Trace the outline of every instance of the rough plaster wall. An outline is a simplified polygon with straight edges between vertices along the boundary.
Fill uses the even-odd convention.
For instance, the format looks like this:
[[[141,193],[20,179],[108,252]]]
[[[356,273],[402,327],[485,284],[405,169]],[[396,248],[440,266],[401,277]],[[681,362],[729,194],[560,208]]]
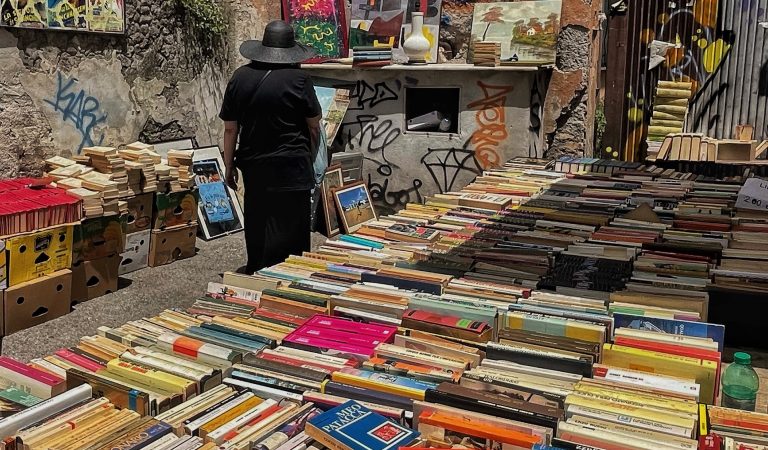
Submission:
[[[554,158],[564,155],[572,155],[579,156],[592,154],[596,101],[595,84],[590,80],[595,72],[594,68],[599,62],[599,53],[596,48],[600,43],[598,32],[598,12],[601,8],[601,0],[564,0],[561,20],[562,28],[558,38],[557,57],[544,106],[544,130],[548,143],[547,157]]]
[[[515,156],[528,156],[530,148],[530,103],[531,89],[535,73],[492,72],[452,72],[338,71],[318,70],[313,72],[319,85],[351,87],[351,102],[335,145],[346,151],[361,151],[365,157],[363,174],[380,214],[386,214],[402,207],[408,202],[419,201],[426,196],[462,188],[488,167],[501,164]],[[407,132],[405,124],[405,87],[457,87],[461,88],[459,127],[459,134],[421,133]]]
[[[205,54],[185,20],[183,12],[175,1],[138,0],[126,3],[127,32],[125,36],[111,36],[29,30],[0,30],[0,177],[40,173],[44,158],[54,154],[72,155],[88,145],[121,145],[141,138],[151,142],[194,136],[200,145],[220,144],[223,132],[222,125],[217,116],[224,88],[231,72],[243,62],[236,53],[241,40],[259,35],[268,21],[279,16],[279,3],[250,0],[225,0],[222,4],[230,25],[227,37],[214,54]]]

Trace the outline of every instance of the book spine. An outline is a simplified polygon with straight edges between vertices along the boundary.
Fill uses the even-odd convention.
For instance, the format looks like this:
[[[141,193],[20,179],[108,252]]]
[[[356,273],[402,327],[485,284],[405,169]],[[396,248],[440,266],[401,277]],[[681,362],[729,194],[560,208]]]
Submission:
[[[150,386],[158,389],[182,394],[188,396],[194,395],[195,389],[193,382],[178,376],[156,370],[150,369],[118,359],[109,362],[107,366],[107,371],[116,375],[121,376],[139,383],[145,383]]]
[[[0,357],[0,367],[2,367],[39,382],[53,386],[62,382],[63,380],[39,370],[33,368],[7,357]]]
[[[393,338],[397,331],[397,327],[377,325],[373,324],[365,324],[337,318],[317,315],[308,320],[305,324],[334,329],[342,329],[359,334],[362,334],[375,337],[385,341],[390,338]]]

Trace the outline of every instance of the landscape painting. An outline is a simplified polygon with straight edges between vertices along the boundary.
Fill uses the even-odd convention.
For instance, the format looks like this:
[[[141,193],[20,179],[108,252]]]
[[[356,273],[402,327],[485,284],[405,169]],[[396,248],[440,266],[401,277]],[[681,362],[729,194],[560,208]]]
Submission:
[[[369,192],[365,183],[360,182],[337,189],[333,191],[336,204],[341,213],[342,224],[345,233],[354,233],[366,222],[377,219]]]
[[[483,41],[501,43],[501,61],[506,62],[514,62],[524,64],[539,64],[554,63],[555,59],[557,36],[560,30],[561,0],[540,0],[509,3],[480,3],[475,5],[472,29],[472,42]]]

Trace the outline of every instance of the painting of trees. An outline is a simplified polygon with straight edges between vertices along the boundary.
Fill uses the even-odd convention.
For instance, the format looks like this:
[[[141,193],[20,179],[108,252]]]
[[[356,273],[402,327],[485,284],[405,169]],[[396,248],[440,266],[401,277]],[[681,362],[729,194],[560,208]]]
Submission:
[[[503,13],[503,8],[499,6],[496,6],[489,9],[482,17],[481,21],[486,24],[486,28],[483,34],[482,40],[485,41],[488,32],[492,24],[497,23],[504,24]]]

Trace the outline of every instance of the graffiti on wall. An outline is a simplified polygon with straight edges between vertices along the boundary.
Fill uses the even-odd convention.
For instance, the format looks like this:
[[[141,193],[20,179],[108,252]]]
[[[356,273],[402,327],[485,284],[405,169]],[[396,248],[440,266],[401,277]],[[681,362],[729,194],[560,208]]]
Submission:
[[[460,149],[454,148],[436,149],[428,148],[426,154],[422,157],[421,162],[425,167],[442,194],[458,188],[455,184],[458,178],[462,173],[467,172],[477,176],[482,174],[482,168],[475,156],[475,152],[466,148]]]
[[[475,117],[477,128],[468,140],[475,152],[475,157],[483,168],[498,167],[502,162],[499,152],[500,146],[510,136],[507,128],[506,115],[507,96],[515,89],[510,85],[498,85],[488,84],[480,79],[477,84],[484,96],[466,105],[469,110],[477,110]]]
[[[45,99],[46,103],[52,107],[55,112],[59,114],[63,122],[69,124],[75,128],[82,138],[75,153],[79,154],[85,147],[102,145],[105,134],[96,132],[95,127],[107,121],[107,113],[102,110],[99,100],[80,87],[77,79],[65,77],[62,73],[57,72],[57,87],[51,99]]]
[[[362,152],[365,162],[374,166],[375,170],[368,173],[366,180],[373,200],[378,206],[390,209],[401,207],[410,202],[420,202],[423,198],[420,190],[423,186],[422,180],[413,177],[405,187],[399,188],[394,187],[395,179],[404,175],[401,168],[394,160],[391,154],[394,144],[399,140],[403,133],[402,129],[391,120],[378,112],[399,105],[403,84],[398,80],[372,84],[364,80],[358,80],[350,92],[350,102],[347,116],[341,126],[341,139],[345,150]]]
[[[627,53],[629,59],[627,65],[631,71],[628,77],[623,121],[627,124],[624,138],[624,158],[632,160],[639,157],[652,113],[655,86],[658,80],[691,82],[695,94],[718,69],[731,47],[718,28],[719,0],[704,0],[672,1],[642,0],[631,3],[629,15],[631,49]],[[664,43],[668,46],[662,63],[657,67],[650,67],[653,41]],[[619,152],[602,156],[609,157],[620,156]]]

